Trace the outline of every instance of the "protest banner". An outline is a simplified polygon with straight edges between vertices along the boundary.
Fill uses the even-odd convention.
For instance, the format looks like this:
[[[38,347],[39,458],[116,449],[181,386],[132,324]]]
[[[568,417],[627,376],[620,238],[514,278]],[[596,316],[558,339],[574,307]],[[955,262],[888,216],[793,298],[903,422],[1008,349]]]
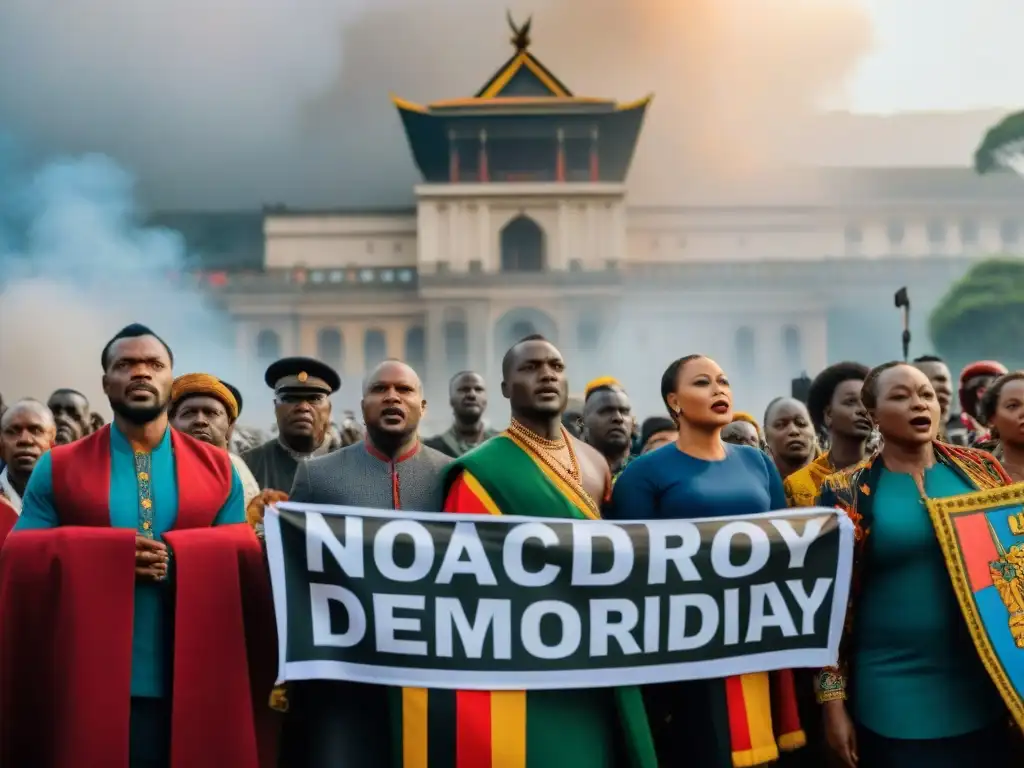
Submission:
[[[849,590],[853,543],[853,526],[841,511],[821,509],[795,510],[748,517],[618,523],[605,521],[403,512],[282,503],[268,511],[266,540],[278,627],[280,680],[332,679],[400,686],[497,690],[604,687],[719,677],[794,667],[820,667],[835,664]]]

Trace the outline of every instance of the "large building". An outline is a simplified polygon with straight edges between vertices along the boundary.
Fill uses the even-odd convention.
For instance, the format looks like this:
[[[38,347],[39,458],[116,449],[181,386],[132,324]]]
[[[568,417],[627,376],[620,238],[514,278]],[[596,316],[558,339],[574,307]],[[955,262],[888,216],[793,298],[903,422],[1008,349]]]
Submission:
[[[466,367],[482,371],[496,388],[503,352],[518,338],[537,331],[555,341],[567,355],[575,388],[594,375],[615,374],[636,392],[645,412],[658,406],[657,382],[667,362],[695,350],[714,356],[732,373],[741,401],[753,410],[787,388],[792,378],[843,357],[873,362],[898,356],[900,322],[891,300],[897,287],[910,287],[916,352],[925,351],[927,314],[950,284],[980,255],[1024,251],[1024,182],[1010,174],[979,178],[969,169],[819,169],[776,175],[768,182],[723,195],[709,189],[699,204],[639,208],[628,203],[628,172],[650,97],[627,104],[575,95],[531,52],[528,24],[513,35],[514,54],[473,96],[420,105],[393,96],[422,182],[415,187],[415,206],[392,210],[303,211],[274,206],[257,216],[164,217],[164,223],[180,228],[204,256],[205,277],[236,321],[238,351],[255,371],[282,354],[313,354],[338,367],[351,381],[383,357],[402,357],[422,372],[432,401],[443,401],[448,377]]]

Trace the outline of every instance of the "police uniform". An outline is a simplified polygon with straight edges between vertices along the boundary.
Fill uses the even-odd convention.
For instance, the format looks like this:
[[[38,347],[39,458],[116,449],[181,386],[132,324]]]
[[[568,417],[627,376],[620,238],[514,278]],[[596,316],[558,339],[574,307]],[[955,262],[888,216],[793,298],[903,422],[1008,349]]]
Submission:
[[[341,387],[340,375],[332,368],[319,360],[306,357],[290,357],[276,361],[267,368],[265,375],[265,383],[273,389],[278,399],[299,398],[315,394],[331,395]],[[309,453],[295,451],[283,442],[283,435],[275,438],[241,454],[261,489],[290,492],[300,461],[327,453],[328,440],[326,434],[322,443]]]

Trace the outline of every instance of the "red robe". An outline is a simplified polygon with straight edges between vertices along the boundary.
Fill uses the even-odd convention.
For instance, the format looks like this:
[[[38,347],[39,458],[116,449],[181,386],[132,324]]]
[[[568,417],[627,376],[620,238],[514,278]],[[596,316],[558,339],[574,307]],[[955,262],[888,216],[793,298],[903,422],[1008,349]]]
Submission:
[[[80,441],[52,450],[54,502],[63,525],[55,530],[20,531],[10,536],[0,553],[0,766],[47,768],[94,766],[128,768],[128,757],[135,548],[135,531],[109,527],[110,436],[108,427]],[[177,525],[163,537],[172,553],[174,616],[171,768],[271,768],[275,763],[274,722],[267,703],[276,671],[276,632],[269,583],[259,543],[248,524],[211,527],[230,491],[232,475],[228,454],[172,430],[179,499]]]

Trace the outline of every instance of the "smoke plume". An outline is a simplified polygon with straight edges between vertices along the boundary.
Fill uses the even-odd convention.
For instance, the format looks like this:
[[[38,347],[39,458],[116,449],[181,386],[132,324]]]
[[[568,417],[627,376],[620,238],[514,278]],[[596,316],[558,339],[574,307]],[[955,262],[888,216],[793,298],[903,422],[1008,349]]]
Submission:
[[[0,125],[29,143],[37,157],[70,152],[105,152],[138,174],[146,202],[160,209],[246,208],[274,202],[311,206],[400,204],[410,199],[415,172],[388,92],[424,101],[472,94],[509,53],[504,0],[301,0],[290,1],[202,0],[81,0],[75,3],[17,2],[0,4],[0,49],[19,66],[0,68]],[[838,89],[869,42],[871,29],[854,0],[518,0],[510,4],[519,22],[533,13],[534,51],[578,93],[632,99],[655,91],[656,97],[640,147],[632,185],[638,197],[669,204],[683,195],[683,174],[705,176],[798,160],[813,110]]]
[[[183,240],[174,231],[140,227],[133,197],[133,177],[104,155],[91,155],[56,160],[23,174],[8,164],[0,173],[6,184],[0,190],[0,262],[0,390],[8,402],[26,395],[42,399],[59,386],[80,389],[98,411],[107,411],[102,393],[100,355],[104,343],[126,324],[143,321],[168,341],[175,353],[178,371],[214,371],[241,387],[249,384],[232,362],[234,338],[228,321],[197,292],[179,283],[185,256]]]

